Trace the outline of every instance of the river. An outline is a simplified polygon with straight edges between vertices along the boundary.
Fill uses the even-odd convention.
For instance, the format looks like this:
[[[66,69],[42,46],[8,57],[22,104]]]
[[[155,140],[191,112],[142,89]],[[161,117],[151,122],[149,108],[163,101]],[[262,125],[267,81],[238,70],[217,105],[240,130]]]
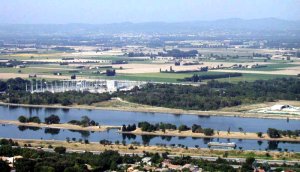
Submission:
[[[159,113],[127,112],[108,110],[65,109],[57,108],[34,108],[26,107],[4,106],[0,106],[0,120],[17,120],[20,115],[29,116],[39,116],[42,120],[46,117],[52,114],[59,115],[62,123],[64,123],[74,119],[78,120],[85,115],[103,125],[126,125],[146,121],[152,123],[165,122],[179,125],[184,124],[190,126],[194,123],[206,128],[210,127],[216,130],[227,130],[229,127],[231,131],[239,131],[240,126],[246,132],[266,132],[268,128],[275,128],[285,130],[293,130],[300,129],[300,120],[269,119],[233,117],[211,116],[184,115]],[[277,142],[250,140],[230,139],[209,139],[186,137],[171,137],[149,136],[136,136],[120,134],[113,130],[102,132],[77,132],[66,130],[52,130],[41,128],[29,128],[10,125],[2,125],[0,128],[0,137],[26,139],[66,140],[67,137],[77,139],[87,139],[91,142],[98,142],[103,139],[109,140],[113,142],[125,140],[128,144],[134,141],[142,144],[145,143],[151,145],[161,144],[172,145],[176,145],[180,144],[190,147],[197,145],[200,147],[207,147],[208,141],[235,142],[237,145],[237,149],[252,150],[263,150],[267,149],[271,150],[284,149],[300,152],[300,143],[282,142]]]

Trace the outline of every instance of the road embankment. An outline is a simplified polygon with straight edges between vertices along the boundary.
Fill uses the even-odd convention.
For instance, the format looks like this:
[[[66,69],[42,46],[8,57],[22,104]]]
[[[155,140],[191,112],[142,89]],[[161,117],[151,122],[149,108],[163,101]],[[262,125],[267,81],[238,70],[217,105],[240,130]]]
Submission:
[[[103,145],[98,142],[90,142],[89,144],[85,144],[77,141],[73,142],[62,141],[54,140],[44,140],[22,139],[14,139],[12,140],[17,141],[20,146],[30,145],[33,148],[40,150],[41,146],[44,149],[42,150],[54,152],[52,148],[48,148],[50,144],[53,148],[63,146],[67,148],[67,152],[79,152],[77,153],[89,151],[93,153],[98,154],[106,150],[111,150],[118,151],[122,154],[131,154],[131,153],[143,155],[145,151],[155,153],[163,153],[168,152],[172,155],[183,156],[181,155],[190,156],[201,156],[218,157],[222,157],[226,151],[227,156],[225,157],[235,158],[239,157],[244,158],[251,156],[256,156],[254,157],[264,159],[289,160],[294,160],[299,161],[300,157],[300,154],[295,152],[286,152],[270,151],[266,151],[256,150],[258,151],[250,150],[225,150],[219,149],[197,148],[189,148],[171,147],[157,146],[135,145],[128,144],[126,145],[119,144]]]

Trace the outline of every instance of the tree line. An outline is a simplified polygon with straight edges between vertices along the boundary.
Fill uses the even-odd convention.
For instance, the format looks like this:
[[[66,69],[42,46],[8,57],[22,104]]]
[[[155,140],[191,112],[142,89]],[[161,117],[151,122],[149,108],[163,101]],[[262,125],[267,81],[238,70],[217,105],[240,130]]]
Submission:
[[[35,123],[41,123],[41,119],[37,116],[29,117],[28,118],[25,116],[22,115],[18,117],[19,122],[24,123],[32,122]],[[45,120],[45,124],[57,124],[61,121],[60,120],[59,116],[55,115],[51,114],[53,115],[51,115],[47,117],[45,117],[44,122]]]
[[[60,104],[64,105],[81,104],[90,105],[94,103],[109,100],[113,97],[120,97],[131,102],[142,104],[172,108],[177,108],[191,110],[214,110],[226,107],[230,107],[248,103],[255,103],[268,101],[285,100],[300,100],[300,79],[296,78],[280,78],[269,80],[257,80],[253,82],[241,82],[234,84],[226,82],[221,82],[213,80],[208,82],[206,85],[195,86],[166,84],[155,84],[149,83],[140,88],[136,87],[129,91],[117,92],[113,94],[105,93],[97,93],[70,91],[61,93],[53,93],[49,92],[39,93],[30,93],[25,91],[23,85],[25,85],[27,81],[20,78],[8,80],[7,82],[1,81],[0,86],[1,90],[5,90],[3,94],[0,94],[0,100],[8,103],[31,104]]]
[[[117,151],[113,151],[109,150],[103,152],[98,155],[88,152],[84,153],[66,153],[66,148],[60,146],[53,149],[55,151],[54,153],[35,150],[34,149],[24,148],[16,147],[18,148],[13,148],[11,143],[6,141],[0,140],[0,156],[8,156],[8,157],[20,155],[24,157],[15,161],[15,167],[16,171],[21,172],[45,171],[52,172],[61,172],[86,171],[84,172],[93,171],[104,171],[108,170],[112,171],[117,170],[125,171],[117,165],[125,163],[128,164],[133,164],[141,161],[141,157],[135,155],[131,156],[127,155],[121,156]],[[7,168],[6,164],[0,161],[0,171]],[[92,166],[92,170],[89,170],[85,164],[88,164]]]
[[[94,126],[98,126],[100,124],[98,123],[93,120],[92,120],[87,116],[83,116],[82,115],[81,120],[72,120],[68,122],[70,124],[83,126],[82,127]]]
[[[221,74],[205,75],[199,75],[195,74],[191,77],[186,77],[183,79],[177,79],[177,81],[184,82],[201,82],[202,80],[215,79],[224,78],[235,77],[239,77],[243,75],[240,73],[223,73],[225,74]]]
[[[130,91],[119,93],[118,96],[128,101],[141,104],[171,108],[177,108],[191,110],[214,110],[225,107],[229,107],[249,103],[255,103],[268,101],[269,102],[279,100],[300,100],[300,80],[296,78],[276,78],[278,79],[266,80],[257,80],[253,82],[240,82],[236,84],[225,82],[221,82],[213,80],[208,82],[206,85],[194,86],[167,84],[154,84],[150,83],[140,88],[136,87]]]
[[[158,56],[166,57],[170,57],[171,56],[176,58],[187,57],[196,57],[198,53],[198,51],[196,50],[182,51],[178,49],[171,49],[173,50],[168,50],[165,52],[158,52]]]
[[[190,130],[194,133],[204,133],[204,135],[209,136],[213,135],[214,133],[214,129],[208,128],[203,128],[199,125],[195,124],[192,125],[192,127],[188,127],[188,126],[183,124],[178,126],[178,128],[176,125],[168,123],[164,123],[162,122],[154,124],[150,124],[149,122],[144,121],[138,123],[138,129],[139,127],[142,131],[149,132],[160,131],[164,132],[167,130],[178,130],[179,132],[183,131],[187,131]],[[137,128],[135,124],[131,125],[129,125],[127,126],[123,125],[122,130],[123,131],[133,131]]]
[[[300,130],[293,130],[295,131],[289,130],[281,130],[273,128],[268,128],[267,133],[268,134],[270,138],[279,138],[283,136],[294,137],[299,137],[300,135]]]
[[[253,171],[253,167],[263,169],[266,171],[270,170],[270,166],[265,163],[264,164],[254,163],[256,159],[251,156],[246,158],[245,162],[229,161],[219,158],[215,161],[209,161],[201,159],[195,159],[188,156],[181,156],[170,158],[168,152],[158,153],[143,152],[142,156],[134,155],[121,155],[116,151],[106,150],[99,154],[94,154],[90,152],[78,153],[67,153],[66,147],[60,146],[53,148],[52,144],[47,147],[54,150],[54,152],[45,152],[41,150],[29,149],[32,145],[28,144],[24,145],[24,148],[19,147],[18,143],[10,139],[0,139],[0,156],[5,156],[10,157],[19,155],[24,157],[23,158],[15,160],[14,164],[16,172],[31,172],[35,171],[38,172],[42,171],[53,172],[67,172],[82,171],[87,172],[110,171],[127,171],[128,165],[131,164],[137,164],[136,168],[140,171],[145,171],[146,164],[142,162],[142,158],[149,157],[152,167],[161,167],[164,160],[168,160],[172,165],[180,165],[191,164],[200,168],[204,171],[217,171],[238,172],[236,171],[244,172]],[[300,166],[299,164],[291,165],[282,164],[284,165],[275,165],[276,169],[273,171],[281,171],[284,169],[295,169],[295,171],[299,170]],[[5,161],[0,160],[0,166],[1,172],[10,172],[11,169]],[[106,140],[101,140],[99,143],[103,145],[109,145],[113,143]],[[238,169],[233,168],[231,165],[241,165]],[[229,152],[225,152],[223,157],[227,157]],[[88,169],[87,164],[93,167]],[[184,169],[181,171],[189,171],[189,169]]]

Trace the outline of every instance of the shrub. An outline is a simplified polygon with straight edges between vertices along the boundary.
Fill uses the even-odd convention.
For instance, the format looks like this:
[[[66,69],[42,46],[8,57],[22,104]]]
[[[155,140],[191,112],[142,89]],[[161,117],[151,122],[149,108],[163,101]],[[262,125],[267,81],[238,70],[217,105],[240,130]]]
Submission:
[[[261,138],[262,136],[262,132],[257,132],[257,136]]]
[[[45,123],[48,124],[58,124],[60,122],[60,118],[56,115],[51,114],[53,115],[50,116],[45,118]]]
[[[18,120],[20,121],[18,122],[25,123],[27,122],[27,118],[24,116],[19,116]]]
[[[57,153],[62,154],[66,153],[66,148],[61,146],[59,147],[57,147],[53,150]]]
[[[202,131],[204,131],[204,135],[208,136],[212,136],[214,134],[214,130],[210,128],[206,128]]]

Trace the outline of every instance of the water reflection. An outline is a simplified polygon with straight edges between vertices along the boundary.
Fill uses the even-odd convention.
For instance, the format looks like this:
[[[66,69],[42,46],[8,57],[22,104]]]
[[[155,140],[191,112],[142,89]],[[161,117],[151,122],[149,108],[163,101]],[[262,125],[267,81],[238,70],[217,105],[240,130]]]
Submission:
[[[59,134],[60,130],[61,129],[51,128],[45,128],[45,129],[44,133],[47,134],[55,135]]]
[[[67,108],[63,108],[62,111],[66,113],[70,111],[71,110]]]
[[[203,143],[206,145],[214,139],[211,138],[203,138]]]
[[[208,148],[207,143],[212,141],[227,142],[227,139],[219,138],[194,138],[190,137],[182,138],[170,136],[162,136],[144,135],[144,136],[129,134],[121,134],[117,133],[118,129],[113,129],[109,131],[101,132],[75,131],[74,129],[73,131],[61,129],[52,129],[32,127],[25,127],[21,126],[19,127],[12,125],[7,125],[3,126],[0,126],[0,136],[6,138],[30,139],[34,139],[57,140],[66,140],[67,137],[69,140],[83,142],[81,141],[87,140],[91,142],[98,142],[104,139],[110,141],[114,143],[118,140],[120,144],[123,140],[126,144],[135,143],[139,143],[145,145],[161,145],[176,146],[180,145],[180,147],[194,147],[196,146],[202,148]],[[231,142],[235,142],[238,150],[240,146],[244,150],[279,150],[284,151],[287,149],[290,151],[300,151],[299,142],[286,142],[249,140],[243,139],[241,143],[238,139],[230,139]]]
[[[29,116],[39,116],[41,120],[52,114],[60,115],[61,122],[68,122],[71,120],[80,120],[83,115],[87,115],[91,119],[95,120],[103,125],[125,125],[137,123],[143,121],[147,121],[150,123],[157,123],[161,122],[170,123],[174,124],[178,126],[182,124],[190,126],[193,124],[198,124],[205,128],[213,128],[216,130],[226,130],[229,128],[233,131],[239,131],[239,127],[242,126],[244,131],[249,132],[266,132],[268,128],[275,128],[283,130],[295,130],[299,129],[300,124],[300,120],[290,120],[282,119],[278,120],[268,119],[243,118],[235,117],[207,116],[196,115],[174,114],[154,113],[132,112],[113,111],[107,110],[96,110],[74,109],[50,108],[31,108],[27,107],[7,106],[0,106],[0,119],[5,120],[17,120],[20,115]]]
[[[172,137],[173,136],[161,136],[161,139],[164,140],[169,141],[167,142],[171,141]]]
[[[279,142],[277,141],[268,141],[268,149],[271,150],[277,150],[278,148],[278,146]]]
[[[28,130],[36,131],[42,129],[40,127],[26,126],[18,126],[19,131],[23,131]]]
[[[128,140],[126,139],[131,140],[131,139],[134,140],[136,139],[136,135],[132,134],[122,133],[122,140]]]
[[[257,141],[257,142],[259,146],[261,146],[263,142],[260,140]]]
[[[82,136],[85,140],[86,139],[90,136],[90,131],[86,131],[76,130],[70,130],[68,131],[80,133],[81,134],[81,138]]]
[[[175,124],[178,126],[182,124],[190,126],[195,123],[205,128],[213,128],[216,130],[226,130],[229,128],[233,131],[239,131],[239,127],[242,126],[244,131],[251,132],[266,132],[268,128],[276,128],[284,130],[295,130],[299,129],[300,121],[294,120],[287,121],[286,119],[280,120],[247,118],[208,116],[202,116],[178,114],[175,115],[171,114],[151,113],[131,112],[100,110],[64,109],[46,108],[25,108],[13,106],[0,106],[0,119],[7,120],[17,120],[20,115],[29,116],[29,115],[38,116],[42,119],[52,114],[60,115],[61,121],[63,123],[72,120],[80,120],[82,115],[86,115],[90,118],[103,125],[120,125],[137,123],[143,121],[147,121],[151,123],[156,123],[163,122]],[[129,134],[119,134],[116,129],[103,132],[73,131],[60,129],[47,129],[35,127],[19,127],[11,125],[0,125],[0,137],[8,138],[31,139],[41,139],[39,138],[58,140],[64,140],[68,137],[76,140],[77,141],[87,139],[92,142],[99,142],[102,138],[113,142],[118,141],[125,141],[126,143],[137,142],[148,145],[184,145],[189,147],[193,147],[196,145],[207,148],[207,143],[211,141],[226,142],[234,142],[237,144],[237,148],[241,147],[245,150],[261,149],[262,150],[277,150],[280,148],[282,151],[287,149],[291,151],[300,151],[299,143],[289,142],[273,142],[253,140],[247,140],[215,138],[176,137],[168,136],[141,136]]]
[[[210,116],[208,115],[198,115],[198,118],[201,118],[199,119],[204,118],[205,119],[206,118],[210,118]]]
[[[150,140],[154,138],[157,136],[149,135],[142,135],[141,138],[142,136],[142,141],[144,145],[149,145],[150,141],[152,141]]]

